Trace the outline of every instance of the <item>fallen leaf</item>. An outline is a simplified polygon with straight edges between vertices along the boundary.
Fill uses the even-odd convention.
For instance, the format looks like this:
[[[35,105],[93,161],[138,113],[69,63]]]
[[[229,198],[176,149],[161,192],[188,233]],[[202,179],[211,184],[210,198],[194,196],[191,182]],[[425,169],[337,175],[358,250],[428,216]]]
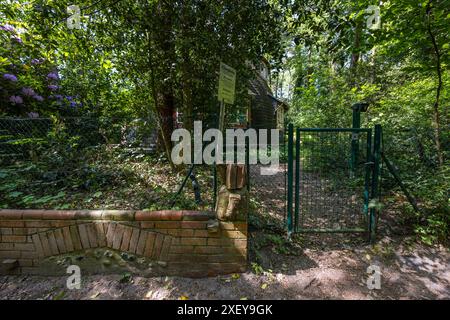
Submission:
[[[248,300],[248,298],[246,297],[241,297],[240,300]]]
[[[236,274],[232,274],[231,278],[232,276],[232,280],[233,278],[235,280],[240,278],[240,274],[234,273]]]
[[[180,296],[179,300],[186,300],[190,299],[186,296],[182,295],[183,296]]]
[[[263,290],[267,288],[268,284],[267,283],[263,283],[261,286],[261,290],[262,288]]]
[[[90,299],[94,299],[100,295],[100,292],[98,292],[90,296]]]

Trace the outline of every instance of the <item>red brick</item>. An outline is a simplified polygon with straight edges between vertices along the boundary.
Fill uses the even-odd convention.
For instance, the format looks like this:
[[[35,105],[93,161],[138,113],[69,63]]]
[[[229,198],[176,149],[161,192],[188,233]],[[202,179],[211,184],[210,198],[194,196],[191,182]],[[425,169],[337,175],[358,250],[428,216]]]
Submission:
[[[58,247],[57,245],[56,238],[53,231],[51,231],[46,233],[48,240],[50,248],[52,255],[58,255],[59,253]]]
[[[0,209],[0,219],[14,220],[18,220],[22,219],[23,211],[25,210],[6,209]]]
[[[133,228],[132,234],[130,239],[129,252],[136,253],[136,250],[139,238],[140,229],[138,228]]]
[[[163,261],[167,260],[168,256],[170,250],[172,237],[168,236],[165,236],[164,239],[162,246],[160,255],[159,259]]]
[[[77,226],[70,226],[69,228],[71,236],[72,243],[74,248],[74,250],[81,250],[82,248],[81,240],[80,237]]]
[[[0,250],[13,250],[14,244],[15,243],[0,243]]]
[[[42,246],[43,252],[45,257],[46,256],[51,256],[52,254],[50,247],[50,245],[46,234],[45,233],[41,233],[40,235],[39,233],[39,239]],[[35,243],[36,245],[36,242]]]
[[[176,221],[158,221],[156,222],[155,223],[155,229],[176,229],[180,228],[180,222]]]
[[[161,215],[160,211],[136,211],[135,216],[135,220],[138,221],[149,221],[160,220]]]
[[[24,221],[18,220],[10,221],[0,220],[0,227],[24,227],[25,225]]]
[[[47,210],[42,212],[42,219],[45,220],[74,220],[76,211],[69,211],[51,210]]]
[[[137,246],[136,250],[136,254],[141,255],[145,254],[144,253],[145,246],[148,234],[148,232],[141,230]]]
[[[13,233],[13,228],[0,228],[0,235],[12,235]]]
[[[207,224],[206,222],[192,221],[182,221],[181,224],[181,228],[194,229],[205,229],[207,228]]]
[[[2,235],[1,240],[2,238],[2,242],[26,242],[27,238],[26,236],[20,235]]]
[[[181,253],[193,253],[194,251],[194,246],[188,246],[172,245],[170,248],[170,253],[180,254]]]
[[[16,251],[12,250],[14,251],[0,251],[0,258],[5,259],[16,259],[20,258],[20,251]]]
[[[15,243],[14,245],[14,249],[16,250],[23,251],[35,251],[35,247],[33,243]]]
[[[81,242],[83,249],[89,249],[90,247],[89,237],[88,234],[86,226],[86,224],[80,224],[82,225],[78,225],[78,229]]]
[[[182,220],[199,221],[206,221],[210,219],[212,215],[210,212],[197,211],[183,210],[182,213]]]
[[[144,252],[144,256],[151,257],[153,253],[155,246],[156,233],[148,233],[147,239],[146,240]]]
[[[23,218],[25,220],[29,219],[34,220],[32,219],[41,220],[43,215],[45,211],[46,210],[24,210],[22,219]]]
[[[140,222],[141,228],[154,228],[155,224],[154,222],[144,221],[142,222]]]
[[[154,248],[152,256],[153,259],[159,259],[160,257],[163,244],[165,236],[161,234],[157,234],[155,241]]]
[[[127,210],[103,210],[102,213],[102,218],[103,220],[124,221],[134,221],[135,219],[135,211]]]
[[[13,228],[13,234],[18,235],[27,235],[29,234],[28,229],[29,228]]]
[[[50,221],[25,221],[25,226],[28,227],[44,228],[48,228],[52,226],[51,225]]]
[[[21,258],[30,259],[34,259],[38,257],[38,253],[35,251],[22,251],[21,254]]]
[[[121,251],[128,251],[130,244],[131,235],[133,230],[133,228],[126,226],[124,232],[122,242],[120,248]]]
[[[106,235],[107,243],[107,247],[112,248],[114,239],[114,235],[115,229],[117,225],[116,223],[111,223],[111,221],[108,225],[108,227]]]
[[[121,242],[123,237],[124,230],[124,226],[120,224],[117,224],[114,234],[113,244],[112,248],[118,250],[120,249]]]
[[[184,231],[181,229],[168,229],[167,232],[164,232],[167,234],[174,237],[179,237],[181,235],[181,231]]]
[[[196,246],[194,250],[194,253],[203,254],[219,254],[224,253],[223,247],[217,246]]]
[[[77,220],[100,220],[102,217],[102,211],[100,210],[78,210],[74,211],[74,219]]]
[[[72,220],[50,220],[50,223],[52,227],[56,228],[60,228],[76,224],[76,221]]]
[[[59,253],[66,253],[67,251],[64,240],[62,232],[62,229],[56,229],[54,232]]]
[[[234,243],[229,239],[219,238],[208,238],[207,240],[207,244],[213,246],[230,246]]]
[[[195,230],[194,233],[194,237],[208,237],[210,236],[207,230]]]
[[[181,238],[180,240],[180,244],[183,245],[206,245],[207,243],[207,239],[205,238]]]
[[[98,244],[99,247],[106,247],[106,233],[105,229],[107,228],[108,224],[109,223],[94,222],[93,224],[95,228],[97,234]]]
[[[98,246],[97,231],[93,223],[91,223],[86,225],[86,228],[88,235],[90,246],[92,248],[97,248]]]
[[[74,251],[74,246],[72,240],[72,239],[70,231],[70,227],[66,227],[62,229],[62,232],[66,249],[67,249],[67,252],[71,252]]]

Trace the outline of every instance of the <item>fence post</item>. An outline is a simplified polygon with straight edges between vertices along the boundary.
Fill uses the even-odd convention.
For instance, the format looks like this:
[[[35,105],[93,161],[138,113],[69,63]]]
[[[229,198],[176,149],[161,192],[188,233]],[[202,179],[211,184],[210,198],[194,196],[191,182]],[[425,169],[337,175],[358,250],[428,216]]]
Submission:
[[[293,201],[292,197],[293,179],[293,124],[289,124],[288,129],[288,184],[287,207],[287,222],[288,236],[292,233],[293,226],[292,222],[292,217]]]
[[[299,209],[299,205],[300,197],[299,193],[300,183],[300,128],[296,128],[295,157],[295,204],[294,225],[294,231],[298,231]]]
[[[376,232],[376,225],[377,207],[379,199],[378,189],[379,187],[380,166],[381,148],[381,143],[382,129],[381,125],[375,125],[374,142],[373,160],[374,166],[373,164],[372,187],[372,201],[376,201],[376,204],[372,203],[370,210],[370,218],[369,225],[370,241],[372,244],[375,240]]]

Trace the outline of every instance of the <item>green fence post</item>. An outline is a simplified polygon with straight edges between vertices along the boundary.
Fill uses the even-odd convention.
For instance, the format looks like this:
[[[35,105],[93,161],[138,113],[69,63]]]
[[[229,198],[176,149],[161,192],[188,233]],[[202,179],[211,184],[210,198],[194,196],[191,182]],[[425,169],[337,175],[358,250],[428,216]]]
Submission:
[[[296,128],[295,155],[295,204],[294,225],[294,231],[298,231],[299,209],[299,205],[300,197],[299,193],[300,189],[300,128]]]
[[[376,205],[378,204],[379,198],[378,190],[379,186],[381,147],[381,143],[382,131],[381,125],[375,125],[374,142],[373,160],[374,166],[373,164],[372,187],[372,201],[376,201],[376,204],[372,204],[372,208],[370,208],[370,219],[369,223],[370,241],[372,244],[375,240],[376,232],[376,220],[377,210]]]
[[[287,222],[288,236],[292,233],[293,226],[292,222],[292,213],[293,201],[292,197],[293,179],[293,124],[289,124],[288,129],[288,184],[287,207]]]
[[[372,148],[372,130],[371,130],[367,133],[366,150],[366,159],[365,178],[364,201],[364,206],[363,210],[367,225],[368,226],[369,226],[368,219],[369,210],[370,190],[370,176],[371,172],[373,169],[372,154],[371,156]]]

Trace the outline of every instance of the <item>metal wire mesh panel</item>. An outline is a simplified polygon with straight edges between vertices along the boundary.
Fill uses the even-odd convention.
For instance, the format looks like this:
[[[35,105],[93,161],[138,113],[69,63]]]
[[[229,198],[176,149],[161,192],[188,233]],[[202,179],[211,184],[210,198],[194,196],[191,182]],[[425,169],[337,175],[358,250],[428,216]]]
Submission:
[[[367,230],[367,222],[366,218],[368,210],[370,167],[370,131],[362,129],[357,130],[349,129],[296,129],[296,154],[293,172],[295,183],[294,197],[295,201],[295,217],[294,222],[296,232],[350,232]]]
[[[0,160],[4,160],[13,159],[20,160],[29,158],[31,154],[38,154],[44,150],[49,150],[56,144],[75,147],[79,150],[86,148],[104,145],[119,145],[151,150],[154,146],[156,138],[154,128],[148,124],[148,121],[139,119],[131,120],[126,119],[73,117],[73,118],[52,119],[48,118],[0,118]]]

